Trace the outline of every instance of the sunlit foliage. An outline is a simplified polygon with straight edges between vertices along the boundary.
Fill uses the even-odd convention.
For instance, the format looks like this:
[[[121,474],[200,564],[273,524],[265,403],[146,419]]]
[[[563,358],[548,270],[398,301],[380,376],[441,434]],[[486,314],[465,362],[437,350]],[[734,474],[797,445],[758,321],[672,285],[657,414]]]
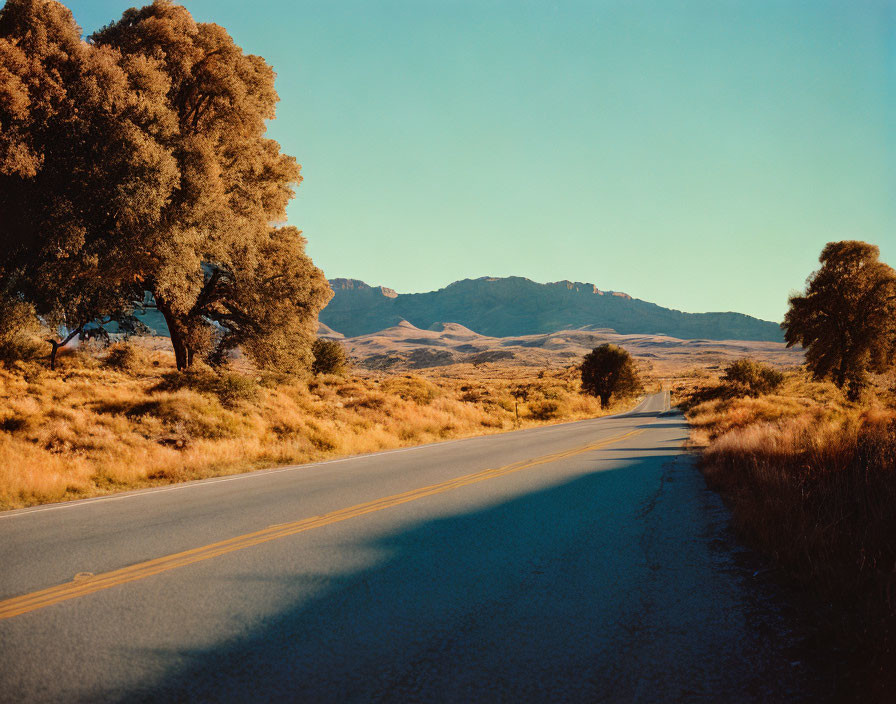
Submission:
[[[220,25],[195,22],[186,9],[165,0],[125,12],[121,19],[99,30],[86,43],[67,8],[51,0],[9,0],[0,12],[0,230],[5,246],[0,253],[0,291],[26,299],[49,322],[77,330],[90,321],[122,318],[147,290],[168,323],[179,369],[202,357],[219,362],[232,347],[241,346],[261,365],[286,370],[310,365],[317,313],[332,295],[324,278],[304,252],[304,240],[296,228],[276,226],[285,221],[285,207],[300,180],[299,165],[264,134],[277,102],[273,70],[261,57],[245,54]]]
[[[840,387],[847,387],[854,398],[866,384],[868,371],[882,372],[896,365],[896,271],[879,260],[879,247],[860,241],[828,242],[820,256],[821,268],[808,278],[806,292],[791,296],[789,310],[782,325],[788,346],[799,344],[806,348],[806,364],[818,379],[829,378]]]

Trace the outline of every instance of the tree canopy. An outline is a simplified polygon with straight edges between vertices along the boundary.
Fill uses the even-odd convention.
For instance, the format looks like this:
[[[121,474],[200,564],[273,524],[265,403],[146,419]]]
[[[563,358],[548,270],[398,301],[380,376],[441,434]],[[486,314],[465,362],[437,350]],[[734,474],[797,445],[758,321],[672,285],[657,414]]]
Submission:
[[[879,247],[860,241],[828,242],[820,256],[821,268],[808,277],[805,292],[789,297],[790,307],[782,324],[788,347],[800,343],[806,350],[806,364],[817,378],[831,378],[839,387],[847,387],[854,398],[866,383],[868,371],[882,372],[896,365],[896,271],[879,260]]]
[[[217,361],[239,344],[261,365],[288,368],[310,364],[317,314],[332,295],[324,277],[304,252],[305,241],[297,229],[277,225],[286,221],[285,208],[301,178],[298,164],[264,133],[277,103],[273,69],[260,57],[244,53],[220,25],[195,22],[187,10],[166,0],[131,10],[84,41],[69,11],[54,0],[9,0],[0,12],[0,231],[6,246],[0,254],[0,293],[31,302],[46,320],[76,328],[92,320],[122,318],[147,290],[166,319],[179,369],[189,366],[197,355]]]
[[[176,162],[159,143],[170,131],[164,99],[165,75],[141,57],[124,55],[114,49],[91,46],[81,40],[81,31],[64,5],[46,0],[9,0],[0,12],[0,232],[4,246],[0,252],[0,292],[26,298],[48,322],[73,327],[103,316],[118,316],[132,299],[130,257],[147,232],[160,221],[162,210],[177,180]]]
[[[600,397],[602,407],[609,403],[612,396],[624,396],[637,393],[643,389],[632,357],[624,348],[610,344],[604,344],[594,349],[584,357],[581,367],[582,391]]]

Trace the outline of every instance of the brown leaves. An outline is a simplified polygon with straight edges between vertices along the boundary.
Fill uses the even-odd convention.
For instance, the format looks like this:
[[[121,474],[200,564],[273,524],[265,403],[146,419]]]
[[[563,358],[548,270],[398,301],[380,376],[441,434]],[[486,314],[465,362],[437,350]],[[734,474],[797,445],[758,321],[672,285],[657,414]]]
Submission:
[[[125,59],[116,49],[85,44],[70,12],[59,3],[33,0],[10,0],[0,11],[0,75],[4,76],[0,107],[0,209],[4,214],[2,234],[6,247],[0,255],[0,287],[31,300],[44,317],[64,319],[75,325],[126,308],[131,298],[133,248],[142,231],[156,224],[179,176],[175,161],[156,137],[171,132],[161,91],[167,84],[158,69],[144,61]]]
[[[191,337],[201,336],[205,347],[212,320],[218,327],[217,359],[230,347],[242,344],[260,364],[284,369],[308,364],[315,317],[331,295],[323,276],[304,252],[304,241],[295,229],[271,230],[268,224],[285,220],[285,208],[301,175],[295,159],[280,152],[279,143],[265,138],[266,120],[273,118],[277,99],[272,68],[260,57],[245,55],[221,26],[193,22],[185,8],[166,2],[157,2],[151,6],[126,12],[121,21],[105,28],[92,37],[96,44],[157,61],[168,80],[165,101],[175,116],[176,129],[166,143],[178,164],[180,179],[163,214],[167,228],[156,230],[151,248],[154,257],[145,264],[154,293],[168,302],[169,326],[181,329],[178,339],[189,347]],[[188,360],[192,351],[185,349],[180,357]]]
[[[215,347],[221,352],[239,343],[263,363],[282,369],[308,363],[317,313],[332,295],[323,276],[304,252],[304,241],[294,228],[271,230],[271,223],[285,221],[287,204],[301,178],[295,158],[282,154],[278,143],[265,137],[266,121],[275,116],[274,70],[260,57],[245,54],[222,26],[195,22],[186,9],[165,0],[130,11],[83,42],[69,10],[52,0],[8,0],[0,15],[0,210],[6,216],[0,225],[7,248],[0,255],[0,288],[33,302],[42,315],[80,325],[99,316],[120,314],[148,287],[164,312],[182,364]]]

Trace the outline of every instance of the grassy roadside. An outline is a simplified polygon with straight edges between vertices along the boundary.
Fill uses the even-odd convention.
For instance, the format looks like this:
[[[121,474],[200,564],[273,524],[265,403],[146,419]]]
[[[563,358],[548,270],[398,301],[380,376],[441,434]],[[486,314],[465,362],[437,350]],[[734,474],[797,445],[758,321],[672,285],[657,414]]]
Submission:
[[[8,509],[245,471],[261,467],[304,462],[603,415],[625,409],[625,402],[601,409],[598,399],[580,394],[578,376],[569,370],[473,369],[457,375],[375,374],[297,378],[259,373],[249,369],[175,371],[171,352],[119,344],[105,351],[83,352],[63,358],[55,372],[42,363],[17,363],[10,369],[0,369],[0,508]]]
[[[719,491],[731,508],[736,531],[777,565],[782,576],[797,587],[814,603],[823,639],[841,648],[848,662],[839,699],[890,702],[896,691],[896,405],[890,380],[862,403],[850,403],[834,385],[810,381],[802,372],[790,372],[781,388],[768,395],[747,396],[717,381],[703,380],[695,385],[680,385],[676,398],[693,426],[692,440],[702,451],[701,465],[709,485]]]

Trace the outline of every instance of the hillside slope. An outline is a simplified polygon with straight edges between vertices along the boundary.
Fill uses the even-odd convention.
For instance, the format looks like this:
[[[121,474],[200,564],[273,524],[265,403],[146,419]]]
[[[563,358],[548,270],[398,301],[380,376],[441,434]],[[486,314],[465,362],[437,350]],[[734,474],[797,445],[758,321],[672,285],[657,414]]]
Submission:
[[[624,293],[602,291],[592,284],[566,281],[540,284],[522,277],[485,278],[461,280],[436,291],[414,294],[398,294],[391,289],[371,286],[354,279],[336,279],[329,281],[336,295],[320,315],[320,321],[334,330],[349,337],[373,333],[396,325],[404,319],[419,328],[427,329],[442,321],[452,321],[483,335],[498,337],[541,334],[586,327],[610,328],[621,334],[659,334],[686,339],[783,341],[783,336],[777,324],[734,312],[686,313],[633,298]]]
[[[520,367],[557,368],[576,363],[589,351],[600,344],[610,343],[622,346],[632,354],[644,370],[651,370],[662,377],[696,367],[718,369],[738,358],[750,357],[781,368],[795,367],[803,362],[803,350],[785,348],[782,342],[733,340],[719,341],[704,339],[683,340],[666,336],[639,334],[622,335],[606,330],[569,330],[523,336],[495,337],[480,335],[459,324],[435,324],[427,331],[403,321],[397,325],[371,334],[347,338],[338,337],[351,357],[360,367],[375,370],[425,369],[461,364],[482,365],[496,363],[505,368]],[[332,333],[322,326],[318,333],[333,338]]]

